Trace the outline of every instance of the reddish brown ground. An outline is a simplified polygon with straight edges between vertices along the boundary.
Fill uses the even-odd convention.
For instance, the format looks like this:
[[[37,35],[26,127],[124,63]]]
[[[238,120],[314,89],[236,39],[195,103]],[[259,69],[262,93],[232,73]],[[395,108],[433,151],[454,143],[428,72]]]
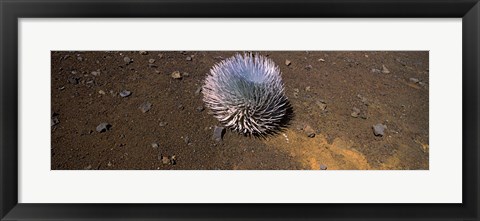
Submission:
[[[429,169],[429,89],[429,52],[281,52],[259,52],[274,60],[280,67],[286,90],[295,115],[285,131],[265,139],[246,137],[227,131],[222,142],[212,140],[213,127],[219,123],[205,110],[200,112],[196,109],[203,104],[201,94],[195,93],[211,67],[222,59],[231,56],[236,52],[168,52],[150,51],[145,55],[135,52],[52,52],[52,111],[58,114],[59,123],[52,127],[51,168],[55,170],[74,169],[235,169],[324,169]],[[382,123],[388,126],[383,137],[374,136],[371,125]],[[109,131],[99,134],[95,128],[104,121],[112,125]],[[138,107],[147,100],[153,105],[149,112],[143,113]],[[164,164],[159,156],[175,157],[176,165]],[[308,124],[317,134],[310,139],[302,128]],[[173,71],[190,74],[180,80],[170,77]],[[362,111],[356,119],[350,115],[354,106]],[[131,96],[123,98],[118,94],[124,89],[132,92]],[[78,84],[69,83],[69,77],[78,77]],[[124,61],[126,55],[134,61],[127,66]],[[149,59],[155,59],[155,67],[148,67]],[[326,109],[322,111],[320,100],[325,101]],[[383,64],[391,73],[382,73]],[[416,78],[421,81],[415,84],[409,78]],[[152,147],[152,142],[158,142],[159,148]],[[186,61],[186,56],[194,56],[191,61]],[[287,66],[284,60],[290,60],[291,64]],[[95,76],[92,71],[101,72]]]

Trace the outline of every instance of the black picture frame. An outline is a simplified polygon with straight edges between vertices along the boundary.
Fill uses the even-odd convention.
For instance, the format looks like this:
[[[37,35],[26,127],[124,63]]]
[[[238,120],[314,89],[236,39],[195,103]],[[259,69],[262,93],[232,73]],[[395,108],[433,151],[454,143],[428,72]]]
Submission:
[[[259,0],[255,1],[221,0],[145,0],[141,1],[129,0],[118,1],[66,0],[61,1],[55,0],[0,0],[1,29],[0,122],[0,212],[1,220],[177,220],[195,219],[200,220],[270,220],[274,219],[293,220],[440,220],[479,220],[479,150],[478,133],[479,63],[480,5],[477,0],[362,0]],[[217,18],[234,17],[334,17],[360,17],[383,18],[397,17],[414,18],[440,18],[449,17],[462,18],[463,62],[462,88],[463,98],[463,154],[463,203],[459,204],[28,204],[18,203],[18,76],[17,72],[18,56],[18,18],[47,18],[63,18],[86,17],[90,18],[123,17],[213,17]]]

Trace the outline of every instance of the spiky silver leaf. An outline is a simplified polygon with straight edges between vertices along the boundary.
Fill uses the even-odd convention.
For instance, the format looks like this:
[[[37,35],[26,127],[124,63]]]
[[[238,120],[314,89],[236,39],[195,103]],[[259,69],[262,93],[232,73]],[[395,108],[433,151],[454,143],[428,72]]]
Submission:
[[[279,128],[282,121],[287,115],[288,102],[284,92],[284,88],[279,67],[270,59],[261,55],[243,54],[245,55],[237,54],[234,56],[224,60],[212,67],[203,87],[203,100],[215,118],[217,118],[223,125],[241,133],[262,135],[274,132]]]

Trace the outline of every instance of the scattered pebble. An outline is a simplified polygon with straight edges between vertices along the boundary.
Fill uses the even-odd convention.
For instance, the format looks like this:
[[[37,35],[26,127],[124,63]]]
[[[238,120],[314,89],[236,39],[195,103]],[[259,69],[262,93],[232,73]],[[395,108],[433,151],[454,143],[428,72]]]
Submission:
[[[195,92],[195,95],[199,95],[202,90],[202,89],[201,85],[200,88],[199,86]]]
[[[169,123],[165,122],[160,122],[159,125],[160,126],[162,127],[167,125]]]
[[[110,167],[114,164],[110,163],[112,162],[108,162],[107,166]]]
[[[100,75],[100,71],[98,69],[97,71],[93,71],[92,70],[91,75],[96,76]]]
[[[155,63],[155,59],[149,59],[148,63],[149,62],[151,64]]]
[[[290,66],[291,65],[291,61],[289,60],[285,60],[285,65]]]
[[[123,59],[126,65],[127,63],[127,65],[130,64],[132,62],[131,58],[130,58],[126,56],[126,57],[123,58]]]
[[[192,59],[192,57],[188,56],[186,58],[187,61],[191,61]]]
[[[142,103],[139,107],[140,110],[144,113],[148,112],[151,108],[152,106],[152,104],[151,103],[147,101],[147,102]]]
[[[150,63],[148,65],[149,68],[157,68],[158,66],[156,64]]]
[[[59,124],[59,120],[57,116],[59,115],[57,113],[53,113],[51,119],[51,126],[55,126],[55,125]]]
[[[89,165],[85,167],[84,166],[84,170],[90,170],[93,168],[91,167],[93,166]]]
[[[83,61],[84,60],[83,57],[79,56],[77,58],[78,61]]]
[[[70,73],[75,75],[79,72],[75,71],[71,71],[72,72]]]
[[[201,112],[205,109],[204,108],[203,106],[199,106],[195,109],[199,112]]]
[[[132,93],[133,92],[126,90],[124,90],[119,93],[121,97],[127,97],[131,95]]]
[[[294,88],[294,93],[293,94],[295,98],[298,98],[299,94],[299,89],[298,88]]]
[[[409,80],[414,83],[418,83],[419,81],[419,79],[415,78],[410,78]]]
[[[306,125],[303,129],[303,130],[309,138],[314,138],[315,136],[316,135],[314,130],[313,129],[313,128],[308,125]]]
[[[152,148],[159,148],[159,144],[155,142],[151,143]]]
[[[320,165],[320,170],[327,170],[327,166],[323,164]]]
[[[142,55],[148,55],[148,52],[146,51],[140,51],[139,53]]]
[[[225,128],[223,127],[219,127],[215,126],[213,135],[213,139],[218,142],[224,139],[223,138],[223,137],[225,133]]]
[[[164,165],[169,165],[171,163],[169,158],[166,156],[161,156],[161,160]]]
[[[181,105],[179,105],[176,107],[180,110],[184,110],[184,106],[180,104]]]
[[[360,98],[362,103],[367,106],[369,105],[368,99],[359,94],[357,94],[357,97]]]
[[[190,144],[191,142],[189,137],[187,136],[185,136],[184,140],[186,144]]]
[[[372,71],[370,72],[375,73],[381,73],[381,70],[374,68],[370,70]]]
[[[316,105],[320,108],[321,111],[325,111],[327,107],[326,103],[324,102],[326,101],[316,101]]]
[[[103,123],[99,124],[96,128],[96,131],[100,133],[102,133],[108,131],[111,127],[112,126],[108,123]]]
[[[384,136],[384,132],[386,128],[387,130],[387,126],[382,124],[377,124],[372,126],[374,135],[377,136]]]
[[[325,62],[325,60],[321,58],[319,59],[318,60],[318,61],[323,62]]]
[[[385,65],[382,65],[382,73],[387,74],[391,72],[386,68],[386,66]]]
[[[101,90],[99,90],[98,93],[102,95],[105,95],[106,94],[105,91]]]
[[[304,68],[307,70],[311,70],[313,68],[312,65],[308,65]]]
[[[360,114],[360,109],[359,109],[355,107],[351,110],[353,111],[351,114],[352,117],[357,118]]]
[[[310,92],[311,88],[310,86],[307,86],[305,89],[306,92]]]
[[[188,77],[191,75],[187,72],[183,72],[182,77]]]
[[[75,85],[79,83],[79,78],[75,77],[70,77],[69,79],[68,77],[68,82],[72,84],[76,84]]]
[[[182,76],[180,72],[178,71],[174,71],[171,75],[172,78],[177,79],[182,79]]]

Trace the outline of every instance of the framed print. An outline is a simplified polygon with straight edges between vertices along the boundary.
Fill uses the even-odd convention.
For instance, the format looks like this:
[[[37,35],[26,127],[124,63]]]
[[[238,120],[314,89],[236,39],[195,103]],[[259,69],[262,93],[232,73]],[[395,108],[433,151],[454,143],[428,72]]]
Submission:
[[[478,101],[479,1],[274,1],[243,2],[229,1],[39,1],[1,1],[1,68],[1,220],[106,219],[151,220],[212,219],[230,220],[237,219],[263,220],[280,219],[345,220],[381,219],[398,220],[430,219],[478,220]]]

